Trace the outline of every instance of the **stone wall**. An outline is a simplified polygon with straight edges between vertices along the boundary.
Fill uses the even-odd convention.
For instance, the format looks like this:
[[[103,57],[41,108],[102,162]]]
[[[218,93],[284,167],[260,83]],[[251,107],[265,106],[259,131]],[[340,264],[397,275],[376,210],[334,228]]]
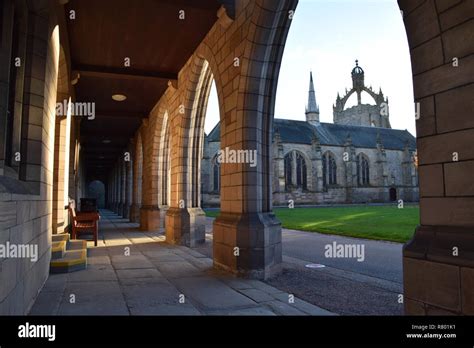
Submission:
[[[42,286],[48,277],[51,252],[54,140],[56,91],[57,85],[59,53],[60,48],[58,30],[54,30],[54,18],[49,17],[49,1],[36,1],[28,10],[28,45],[24,62],[26,71],[23,93],[27,96],[23,106],[28,112],[23,113],[24,120],[29,126],[28,130],[23,132],[22,149],[28,149],[26,154],[22,151],[21,170],[17,178],[0,176],[0,244],[24,244],[38,247],[37,262],[32,262],[30,258],[14,258],[0,259],[0,314],[9,314],[22,315],[27,314]],[[6,0],[0,6],[6,6],[11,2]]]
[[[474,73],[474,2],[469,0],[398,0],[403,14],[411,54],[415,100],[420,106],[420,113],[417,122],[417,135],[420,181],[420,225],[413,239],[404,247],[404,272],[405,310],[408,315],[427,315],[474,314],[474,247],[474,187],[472,177],[474,169],[474,122],[473,113]]]

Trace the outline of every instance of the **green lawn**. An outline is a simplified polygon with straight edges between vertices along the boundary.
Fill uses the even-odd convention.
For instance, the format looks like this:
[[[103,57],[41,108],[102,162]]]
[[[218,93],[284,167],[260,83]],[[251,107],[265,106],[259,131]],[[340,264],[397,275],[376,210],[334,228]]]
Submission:
[[[407,242],[412,236],[416,227],[419,223],[419,207],[416,205],[406,205],[401,210],[395,206],[362,206],[340,207],[302,208],[275,208],[274,211],[284,228],[316,232],[349,236],[362,238],[400,242]],[[216,217],[220,211],[206,211],[207,216]]]

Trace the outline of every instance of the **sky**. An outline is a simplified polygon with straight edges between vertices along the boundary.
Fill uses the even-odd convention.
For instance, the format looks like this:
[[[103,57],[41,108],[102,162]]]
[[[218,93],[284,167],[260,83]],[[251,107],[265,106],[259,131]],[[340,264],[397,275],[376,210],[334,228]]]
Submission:
[[[407,39],[401,13],[395,0],[300,0],[292,21],[286,44],[281,66],[278,84],[274,117],[299,120],[305,120],[305,108],[307,103],[310,70],[313,74],[317,102],[320,107],[320,122],[333,122],[333,107],[338,91],[343,97],[346,87],[349,91],[352,86],[351,72],[357,58],[365,73],[365,84],[378,92],[380,87],[389,100],[390,123],[393,129],[407,129],[416,137],[411,66]],[[205,133],[209,133],[218,121],[218,107],[216,89],[212,87],[205,124]],[[363,93],[362,102],[375,103],[367,94]],[[350,107],[356,101],[351,98],[345,106]]]

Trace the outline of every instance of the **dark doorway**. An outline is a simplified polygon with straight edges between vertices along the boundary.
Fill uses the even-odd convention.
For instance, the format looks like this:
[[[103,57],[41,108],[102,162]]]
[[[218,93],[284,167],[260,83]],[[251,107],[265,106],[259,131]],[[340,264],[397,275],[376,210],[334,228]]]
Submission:
[[[390,188],[389,193],[390,197],[390,201],[392,201],[392,202],[397,200],[397,193],[395,188]]]
[[[89,183],[87,191],[87,198],[92,198],[96,199],[97,204],[98,208],[104,208],[105,206],[105,187],[103,183],[100,181],[96,180]]]

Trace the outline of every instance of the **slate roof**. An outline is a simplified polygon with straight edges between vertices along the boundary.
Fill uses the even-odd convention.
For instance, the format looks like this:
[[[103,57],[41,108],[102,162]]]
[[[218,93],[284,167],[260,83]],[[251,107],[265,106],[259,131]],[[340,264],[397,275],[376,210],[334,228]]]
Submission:
[[[329,123],[321,123],[315,126],[305,121],[301,121],[284,119],[274,119],[273,127],[274,133],[277,129],[283,143],[311,144],[313,136],[317,136],[321,145],[334,146],[343,146],[349,134],[351,138],[354,146],[360,148],[376,148],[378,133],[385,149],[398,150],[403,150],[407,142],[410,150],[416,150],[416,138],[406,130],[400,130],[385,128],[344,125]],[[218,123],[208,136],[208,141],[213,142],[220,141],[220,128]]]

